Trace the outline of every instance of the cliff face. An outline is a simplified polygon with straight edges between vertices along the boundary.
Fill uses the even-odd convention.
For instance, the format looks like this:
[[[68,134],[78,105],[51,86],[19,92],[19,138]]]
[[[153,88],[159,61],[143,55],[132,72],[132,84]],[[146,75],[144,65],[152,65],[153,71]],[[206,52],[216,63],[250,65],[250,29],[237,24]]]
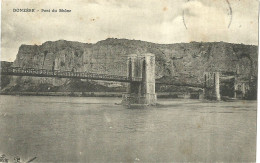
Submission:
[[[153,53],[156,57],[156,78],[159,80],[168,80],[173,79],[177,82],[200,83],[203,79],[203,73],[206,71],[220,71],[235,72],[239,73],[247,80],[253,77],[257,78],[257,46],[226,43],[222,42],[204,43],[193,42],[191,43],[164,44],[158,44],[135,40],[119,39],[107,39],[94,44],[88,44],[77,42],[73,42],[62,40],[51,42],[46,42],[39,46],[35,45],[21,45],[16,58],[12,66],[17,67],[30,67],[39,69],[43,69],[67,71],[76,71],[80,72],[89,71],[97,71],[101,70],[105,72],[125,75],[126,71],[126,61],[124,56],[131,54]],[[55,86],[58,87],[66,84],[72,80],[66,79],[38,78],[32,77],[13,77],[9,85],[7,85],[2,91],[12,91],[14,87],[28,85],[28,83],[32,84],[36,87],[41,84],[47,84],[51,86],[47,88]]]

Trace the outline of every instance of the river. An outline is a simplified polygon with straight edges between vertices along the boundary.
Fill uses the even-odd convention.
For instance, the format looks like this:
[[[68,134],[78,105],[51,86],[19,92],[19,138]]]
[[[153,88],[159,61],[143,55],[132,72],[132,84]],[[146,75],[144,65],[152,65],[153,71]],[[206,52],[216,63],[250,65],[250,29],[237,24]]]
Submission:
[[[140,109],[130,109],[120,105],[114,104],[121,102],[120,98],[73,97],[35,96],[10,96],[0,95],[0,155],[4,153],[11,162],[15,156],[19,156],[23,162],[37,156],[34,162],[184,162],[197,161],[208,162],[254,162],[256,149],[256,101],[220,102],[213,102],[196,100],[180,99],[158,99],[159,106]]]

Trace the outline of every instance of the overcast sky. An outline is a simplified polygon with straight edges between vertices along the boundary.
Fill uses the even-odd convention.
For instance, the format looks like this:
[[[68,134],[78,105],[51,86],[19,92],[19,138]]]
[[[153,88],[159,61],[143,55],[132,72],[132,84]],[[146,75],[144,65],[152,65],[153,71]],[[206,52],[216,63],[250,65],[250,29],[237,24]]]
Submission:
[[[65,0],[61,1],[47,0],[2,0],[2,29],[1,58],[5,61],[12,61],[15,59],[18,49],[21,44],[39,45],[47,41],[53,41],[63,39],[73,41],[78,41],[88,43],[92,43],[109,38],[123,38],[147,41],[158,43],[175,43],[195,41],[212,42],[217,41],[232,42],[230,43],[258,44],[258,0]],[[67,9],[72,11],[69,13],[44,13],[40,12],[32,13],[21,13],[13,12],[13,8],[32,8],[40,10],[43,9]]]

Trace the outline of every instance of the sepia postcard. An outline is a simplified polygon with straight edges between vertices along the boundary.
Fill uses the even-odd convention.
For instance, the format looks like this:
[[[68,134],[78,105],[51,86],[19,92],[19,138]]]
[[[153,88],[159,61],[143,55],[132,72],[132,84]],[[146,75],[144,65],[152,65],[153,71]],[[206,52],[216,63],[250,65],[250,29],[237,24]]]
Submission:
[[[102,163],[129,162],[256,162],[257,116],[258,47],[258,0],[54,0],[1,0],[1,41],[0,74],[0,163],[39,162],[98,162]]]

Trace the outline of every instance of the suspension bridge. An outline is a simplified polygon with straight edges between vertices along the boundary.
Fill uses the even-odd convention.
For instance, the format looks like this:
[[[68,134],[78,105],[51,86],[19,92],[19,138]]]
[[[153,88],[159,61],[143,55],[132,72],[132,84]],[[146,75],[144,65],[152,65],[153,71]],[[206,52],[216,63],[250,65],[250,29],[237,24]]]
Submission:
[[[173,81],[163,82],[159,82],[155,80],[155,69],[156,65],[155,60],[155,55],[148,53],[145,54],[139,55],[134,54],[123,57],[113,58],[113,60],[109,60],[106,56],[100,58],[95,58],[91,57],[87,65],[82,68],[78,68],[73,67],[70,71],[66,71],[61,61],[54,60],[51,70],[47,69],[43,69],[20,67],[2,67],[0,71],[2,75],[22,76],[43,77],[62,78],[85,79],[96,80],[109,81],[124,82],[128,83],[127,93],[123,95],[122,104],[146,104],[151,105],[155,104],[157,99],[155,91],[155,84],[167,85],[184,86],[200,88],[204,89],[204,94],[209,97],[220,101],[220,76],[218,72],[204,73],[204,79],[203,83],[193,84],[185,83],[181,82],[177,83]],[[101,58],[106,61],[104,62],[99,61]],[[86,71],[79,71],[84,70]]]
[[[142,75],[138,75],[138,71],[142,71],[141,62],[137,62],[137,60],[144,60],[145,56],[132,55],[131,57],[125,56],[119,56],[115,58],[110,58],[105,55],[103,56],[97,56],[93,57],[91,56],[88,58],[89,62],[83,66],[85,68],[65,68],[61,66],[56,66],[60,64],[55,61],[48,66],[53,68],[52,69],[36,68],[29,67],[28,65],[21,67],[1,67],[0,70],[1,75],[20,76],[42,77],[65,78],[81,79],[100,80],[107,81],[124,82],[128,83],[133,82],[141,82],[143,77]],[[203,88],[203,84],[196,84],[179,82],[171,81],[164,81],[156,80],[155,83],[159,85],[164,85],[185,86]],[[129,64],[127,63],[133,64],[135,70],[129,74],[130,70],[129,69]],[[159,69],[164,69],[159,65],[155,65]],[[38,65],[34,67],[39,67]]]

